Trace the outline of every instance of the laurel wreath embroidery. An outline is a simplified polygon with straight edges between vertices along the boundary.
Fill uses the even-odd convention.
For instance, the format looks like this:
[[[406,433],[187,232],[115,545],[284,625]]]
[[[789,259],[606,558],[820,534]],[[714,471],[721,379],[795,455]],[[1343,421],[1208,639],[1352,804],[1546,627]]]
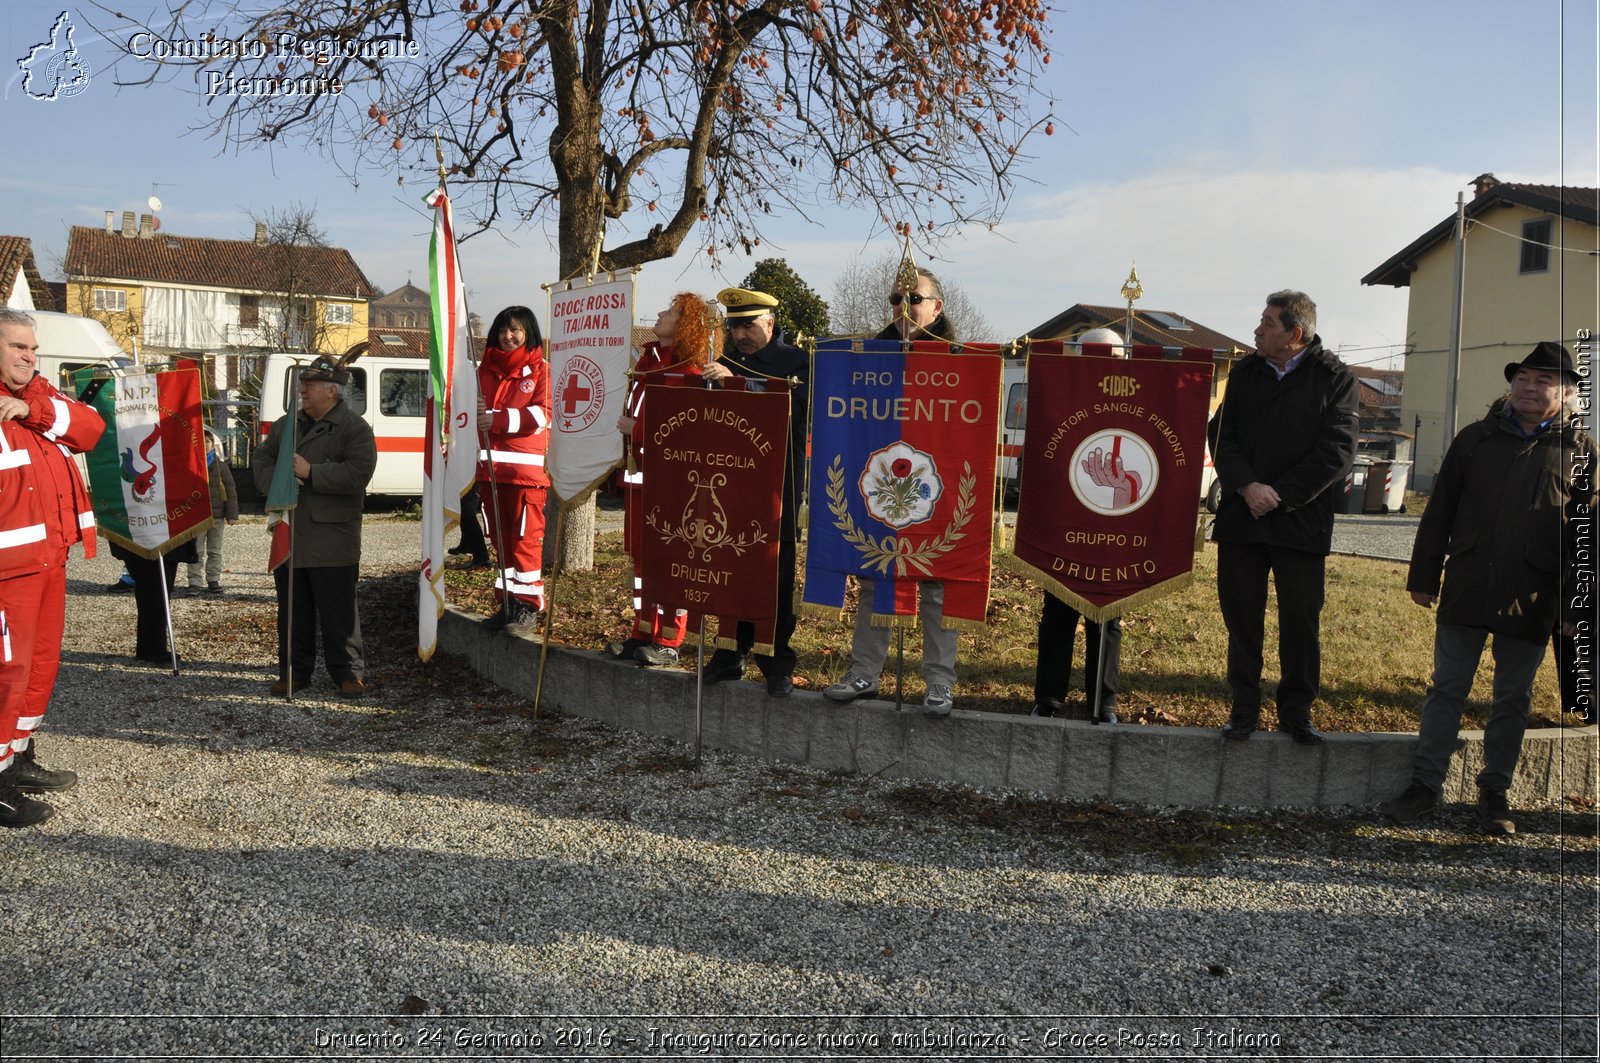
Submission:
[[[865,559],[865,563],[885,575],[893,564],[896,577],[905,577],[909,565],[925,576],[932,576],[931,563],[965,537],[962,530],[970,520],[975,500],[977,478],[972,472],[970,462],[963,461],[963,472],[958,485],[957,505],[949,523],[937,538],[917,543],[890,533],[878,539],[860,529],[849,514],[841,455],[836,455],[828,470],[827,494],[835,528]]]

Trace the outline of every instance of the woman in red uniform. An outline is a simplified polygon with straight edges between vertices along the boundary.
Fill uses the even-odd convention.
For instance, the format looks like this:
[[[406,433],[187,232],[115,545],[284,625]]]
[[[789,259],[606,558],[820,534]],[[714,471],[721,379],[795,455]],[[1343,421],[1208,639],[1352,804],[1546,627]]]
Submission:
[[[712,352],[722,349],[722,324],[713,304],[693,292],[679,293],[659,315],[654,327],[658,340],[645,344],[635,365],[623,414],[618,421],[618,428],[629,440],[630,469],[624,469],[621,477],[625,490],[625,545],[633,560],[635,624],[629,639],[608,645],[611,655],[652,665],[676,664],[689,619],[684,609],[669,611],[647,598],[641,583],[644,539],[642,495],[643,473],[648,464],[641,413],[646,385],[660,382],[663,374],[682,373],[699,377]]]
[[[538,323],[528,307],[514,306],[501,311],[493,321],[479,372],[479,428],[480,448],[476,482],[500,569],[495,592],[503,607],[485,624],[491,632],[507,626],[517,633],[532,632],[536,613],[543,609],[542,557],[545,497],[550,482],[545,467],[550,411],[549,377]]]

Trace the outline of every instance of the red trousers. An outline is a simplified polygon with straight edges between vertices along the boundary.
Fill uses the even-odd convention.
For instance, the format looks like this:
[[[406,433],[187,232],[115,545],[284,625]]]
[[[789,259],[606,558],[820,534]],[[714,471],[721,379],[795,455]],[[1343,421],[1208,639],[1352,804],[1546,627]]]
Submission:
[[[59,563],[35,573],[0,580],[0,771],[8,767],[14,754],[24,749],[46,712],[59,669],[64,626],[66,574],[64,550]]]
[[[629,552],[633,565],[633,588],[632,603],[635,610],[635,621],[631,637],[674,648],[679,647],[684,641],[690,617],[687,609],[670,610],[645,598],[642,576],[643,551],[646,537],[642,501],[642,484],[624,480],[625,513],[624,526],[625,549]]]
[[[494,546],[500,571],[495,583],[497,600],[509,593],[516,602],[540,612],[544,607],[544,591],[542,579],[542,556],[545,526],[544,508],[547,488],[540,486],[483,483],[479,484],[479,493],[489,534]],[[498,520],[495,508],[498,503]]]

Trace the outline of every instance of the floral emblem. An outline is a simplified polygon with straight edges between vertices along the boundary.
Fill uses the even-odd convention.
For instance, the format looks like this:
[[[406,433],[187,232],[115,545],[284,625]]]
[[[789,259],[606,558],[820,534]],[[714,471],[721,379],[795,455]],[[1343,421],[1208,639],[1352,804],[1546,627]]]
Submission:
[[[873,517],[896,529],[902,529],[929,519],[944,489],[933,458],[902,441],[898,441],[869,455],[858,485],[868,511]]]

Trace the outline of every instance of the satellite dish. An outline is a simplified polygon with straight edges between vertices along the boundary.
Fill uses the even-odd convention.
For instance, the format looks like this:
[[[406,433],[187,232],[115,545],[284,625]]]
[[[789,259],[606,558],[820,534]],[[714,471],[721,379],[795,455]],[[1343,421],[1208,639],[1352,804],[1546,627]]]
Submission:
[[[158,216],[152,216],[152,231],[158,231],[161,227],[161,222]]]
[[[157,211],[161,210],[162,206],[161,200],[157,196],[153,195],[147,200],[148,207],[153,211]]]

